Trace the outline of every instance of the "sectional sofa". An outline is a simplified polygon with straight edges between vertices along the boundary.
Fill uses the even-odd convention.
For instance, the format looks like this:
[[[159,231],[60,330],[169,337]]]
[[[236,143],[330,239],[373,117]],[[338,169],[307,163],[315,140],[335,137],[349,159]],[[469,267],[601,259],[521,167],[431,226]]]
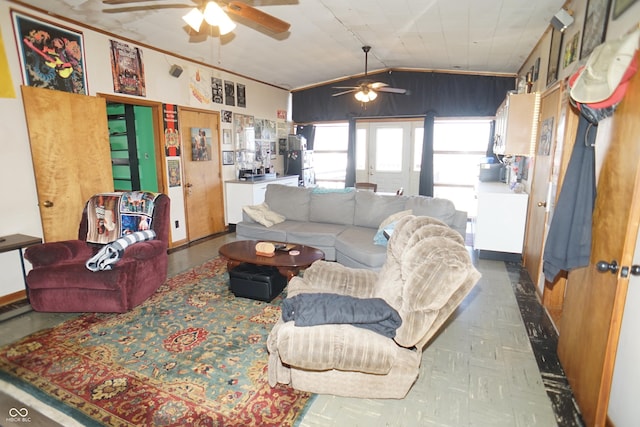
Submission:
[[[335,261],[346,266],[379,270],[386,260],[386,248],[380,225],[393,226],[393,218],[410,213],[417,216],[428,216],[438,219],[457,231],[464,237],[466,232],[467,212],[456,210],[451,200],[421,196],[382,195],[369,191],[348,189],[340,190],[331,190],[315,188],[294,187],[271,183],[266,189],[265,202],[260,207],[261,215],[256,216],[251,206],[243,210],[243,220],[236,225],[236,238],[285,242],[309,245],[324,251],[326,260]]]

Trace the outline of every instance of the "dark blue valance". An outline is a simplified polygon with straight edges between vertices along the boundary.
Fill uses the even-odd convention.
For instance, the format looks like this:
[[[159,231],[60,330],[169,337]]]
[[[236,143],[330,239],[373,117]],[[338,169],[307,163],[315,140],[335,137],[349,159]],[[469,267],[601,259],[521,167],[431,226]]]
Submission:
[[[436,117],[468,117],[493,116],[509,90],[515,89],[515,77],[492,76],[429,72],[407,71],[387,71],[368,75],[369,80],[385,82],[390,86],[407,89],[410,93],[405,95],[386,93],[380,93],[377,99],[363,106],[351,93],[335,97],[331,95],[339,91],[332,86],[356,86],[362,78],[355,78],[302,90],[292,92],[292,115],[294,123],[310,123],[332,121],[345,121],[355,117],[373,117],[424,116],[427,111],[433,111]]]

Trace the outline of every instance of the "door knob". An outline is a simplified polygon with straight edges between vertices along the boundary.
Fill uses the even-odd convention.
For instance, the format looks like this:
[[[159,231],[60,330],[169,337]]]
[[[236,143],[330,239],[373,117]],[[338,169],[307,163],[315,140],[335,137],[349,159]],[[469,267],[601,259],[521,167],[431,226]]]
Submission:
[[[48,208],[53,207],[54,203],[48,200],[46,200],[43,202],[43,206],[46,208]]]
[[[605,261],[598,261],[596,265],[596,269],[600,272],[604,272],[603,273],[608,271],[612,273],[612,274],[616,274],[619,268],[619,266],[616,260],[612,260],[611,263],[609,263]]]
[[[640,265],[632,265],[630,269],[630,273],[635,276],[640,276]]]
[[[187,183],[186,182],[185,187],[189,188],[193,186],[191,183]]]
[[[547,205],[546,201],[542,202],[538,202],[537,205],[539,207],[546,207]]]

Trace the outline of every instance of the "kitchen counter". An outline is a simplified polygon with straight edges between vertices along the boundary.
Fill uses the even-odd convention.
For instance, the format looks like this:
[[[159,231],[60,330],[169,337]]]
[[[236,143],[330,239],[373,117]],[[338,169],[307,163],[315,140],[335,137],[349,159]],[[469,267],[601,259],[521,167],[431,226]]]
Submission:
[[[476,186],[477,208],[477,215],[474,225],[474,249],[479,250],[481,258],[498,258],[502,259],[521,258],[523,247],[526,224],[528,201],[529,195],[525,193],[517,193],[510,189],[507,184],[499,182],[481,182]]]

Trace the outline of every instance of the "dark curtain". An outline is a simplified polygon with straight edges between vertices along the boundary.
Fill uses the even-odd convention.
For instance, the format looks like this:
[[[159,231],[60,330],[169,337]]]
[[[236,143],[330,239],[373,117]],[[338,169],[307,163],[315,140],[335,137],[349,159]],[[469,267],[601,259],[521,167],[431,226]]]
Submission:
[[[434,132],[435,113],[432,110],[426,113],[424,120],[424,127],[422,153],[420,177],[419,180],[419,194],[421,195],[433,197],[433,189],[434,185],[433,172],[433,154]]]
[[[387,71],[369,75],[372,80],[386,83],[390,86],[407,89],[408,95],[381,93],[375,101],[363,105],[356,100],[352,93],[336,97],[331,96],[338,91],[332,86],[356,86],[361,79],[356,78],[292,92],[292,113],[293,121],[298,124],[333,121],[345,121],[352,117],[392,117],[423,116],[426,111],[437,111],[439,117],[466,117],[493,116],[509,90],[515,89],[515,77],[510,77],[406,71]]]
[[[356,171],[356,161],[355,157],[356,139],[356,122],[355,118],[349,118],[348,137],[347,160],[347,166],[345,180],[345,187],[355,187]]]

